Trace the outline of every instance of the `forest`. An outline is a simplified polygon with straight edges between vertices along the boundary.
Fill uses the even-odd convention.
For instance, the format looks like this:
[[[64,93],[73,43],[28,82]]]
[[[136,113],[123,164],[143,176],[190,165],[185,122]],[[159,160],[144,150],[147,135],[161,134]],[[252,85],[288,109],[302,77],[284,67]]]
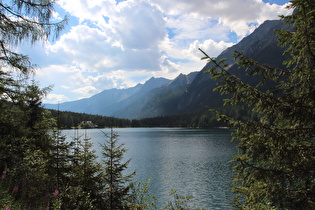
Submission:
[[[123,173],[128,166],[129,161],[123,162],[122,158],[126,150],[117,140],[119,135],[112,128],[110,133],[104,133],[105,142],[102,146],[102,161],[97,163],[95,154],[91,149],[90,139],[86,136],[74,136],[70,142],[65,141],[66,137],[61,134],[60,129],[78,126],[83,121],[90,121],[99,126],[111,127],[140,126],[170,126],[203,127],[227,126],[233,129],[232,138],[238,142],[239,154],[233,157],[235,174],[233,191],[236,195],[233,204],[236,209],[315,209],[315,86],[315,2],[311,0],[292,0],[290,6],[295,12],[289,16],[280,16],[286,23],[294,26],[292,30],[277,30],[280,45],[290,57],[285,62],[287,69],[283,70],[259,63],[240,52],[235,52],[235,61],[249,76],[261,78],[261,82],[255,86],[247,84],[227,70],[229,65],[225,60],[216,60],[200,49],[204,56],[201,60],[206,60],[214,65],[207,71],[218,83],[214,90],[226,95],[225,106],[219,109],[209,108],[210,112],[192,113],[174,116],[137,120],[115,119],[117,118],[47,110],[42,107],[42,101],[50,88],[40,88],[31,78],[35,67],[27,56],[14,51],[20,42],[40,42],[51,36],[57,37],[68,21],[66,17],[59,22],[51,22],[55,1],[43,1],[13,0],[4,4],[0,1],[0,12],[1,16],[0,27],[1,38],[0,43],[0,169],[1,173],[0,188],[0,209],[155,209],[154,197],[148,192],[147,183],[139,183],[133,180],[134,173],[128,174]],[[174,201],[166,204],[164,209],[195,209],[188,204],[189,197],[174,194]],[[272,88],[260,89],[270,81],[274,84]]]
[[[130,125],[131,121],[127,119],[121,119],[113,117],[109,117],[105,116],[88,114],[84,113],[77,113],[68,111],[48,110],[49,112],[49,118],[55,119],[58,123],[60,128],[65,129],[83,127],[85,126],[80,126],[81,123],[85,121],[90,121],[94,124],[93,128],[96,127],[104,128],[105,127],[130,127]],[[89,127],[84,127],[87,128]]]
[[[49,117],[58,121],[60,128],[65,129],[80,127],[89,128],[88,127],[80,126],[80,123],[86,121],[92,121],[95,126],[89,127],[91,128],[99,127],[97,128],[109,127],[181,127],[202,128],[221,127],[228,124],[217,121],[215,115],[210,112],[199,113],[193,113],[181,114],[170,116],[164,116],[152,118],[138,119],[128,120],[130,119],[119,119],[119,118],[96,115],[63,111],[49,110],[50,114]]]
[[[175,127],[198,128],[205,128],[226,127],[229,125],[225,122],[218,121],[216,115],[213,113],[208,111],[206,107],[202,110],[189,113],[184,113],[175,115],[167,116],[163,116],[151,118],[137,119],[123,119],[112,117],[82,113],[77,113],[68,111],[48,110],[48,118],[52,118],[58,122],[59,128],[64,129],[79,128],[89,128],[120,127]],[[245,118],[249,120],[256,121],[259,119],[258,114],[249,109],[244,109],[244,107],[240,105],[236,105],[234,106],[225,106],[218,109],[219,111],[232,117],[236,119]],[[85,121],[92,121],[93,126],[83,125],[80,124]]]

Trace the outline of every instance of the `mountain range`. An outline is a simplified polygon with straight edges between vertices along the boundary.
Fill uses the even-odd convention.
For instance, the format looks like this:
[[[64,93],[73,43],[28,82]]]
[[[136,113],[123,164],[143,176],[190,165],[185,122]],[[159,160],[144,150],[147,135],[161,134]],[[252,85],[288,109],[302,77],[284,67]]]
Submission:
[[[139,84],[133,87],[125,89],[115,89],[105,90],[89,98],[58,104],[60,111],[68,111],[117,117],[119,118],[136,119],[164,116],[199,111],[206,111],[205,106],[218,107],[222,106],[223,96],[213,90],[217,82],[211,79],[209,74],[205,73],[213,64],[206,64],[204,68],[197,72],[193,72],[187,75],[181,74],[173,80],[169,80],[164,78],[151,78],[143,84]],[[229,71],[238,76],[244,81],[250,83],[258,82],[244,74],[244,71],[240,71],[233,57],[234,51],[241,51],[247,56],[268,65],[280,68],[285,68],[282,63],[286,58],[283,54],[284,49],[280,48],[277,44],[277,37],[274,30],[289,27],[280,20],[268,20],[263,23],[252,33],[233,46],[228,48],[217,57],[217,60],[228,58],[227,62],[230,64]],[[44,107],[50,109],[59,109],[57,104],[44,104]]]

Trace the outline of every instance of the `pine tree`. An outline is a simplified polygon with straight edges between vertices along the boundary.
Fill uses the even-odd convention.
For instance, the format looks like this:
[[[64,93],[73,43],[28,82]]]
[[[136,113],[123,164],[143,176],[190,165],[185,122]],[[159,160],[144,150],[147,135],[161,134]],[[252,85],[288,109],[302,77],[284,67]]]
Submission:
[[[52,186],[51,186],[54,191],[56,189],[61,192],[67,187],[67,183],[70,181],[71,161],[72,158],[70,152],[70,142],[66,141],[66,136],[62,134],[60,130],[54,130],[53,133],[53,145],[50,151],[51,151],[51,155],[49,160],[50,162],[49,172],[51,176],[51,178],[55,179],[51,182]]]
[[[229,72],[225,60],[217,61],[202,51],[206,56],[202,59],[207,59],[215,65],[208,71],[214,79],[218,79],[219,83],[215,89],[223,94],[228,94],[232,96],[224,101],[226,105],[240,104],[256,113],[260,120],[233,119],[212,109],[217,115],[219,119],[228,122],[234,130],[233,139],[239,142],[239,154],[233,158],[238,163],[235,167],[237,174],[234,181],[236,185],[234,190],[237,194],[235,201],[235,206],[242,209],[315,209],[315,203],[315,103],[315,2],[311,0],[292,0],[290,8],[294,8],[294,14],[282,18],[286,24],[293,25],[293,30],[278,30],[279,40],[279,45],[285,48],[285,52],[291,56],[285,62],[287,69],[279,69],[259,63],[240,52],[235,52],[235,58],[241,70],[246,70],[248,75],[253,77],[258,76],[262,80],[255,87],[245,83],[239,78]]]
[[[74,144],[74,151],[73,155],[72,160],[71,178],[70,185],[74,187],[80,187],[83,191],[89,195],[91,202],[96,209],[101,209],[102,199],[102,192],[103,188],[102,177],[102,168],[101,164],[97,162],[97,157],[95,153],[95,150],[91,150],[92,146],[93,146],[86,134],[86,129],[85,132],[84,139],[82,140],[83,135],[78,135],[78,130],[76,130],[76,135],[73,139]],[[92,210],[92,207],[88,208]]]
[[[106,209],[114,210],[115,209],[122,209],[127,206],[128,196],[132,185],[131,180],[135,173],[134,172],[126,176],[123,172],[127,167],[130,161],[130,159],[124,163],[122,163],[124,153],[127,151],[123,147],[123,143],[117,146],[118,140],[118,134],[111,129],[110,135],[103,133],[107,139],[105,144],[101,145],[103,150],[102,152],[104,168],[105,199]]]

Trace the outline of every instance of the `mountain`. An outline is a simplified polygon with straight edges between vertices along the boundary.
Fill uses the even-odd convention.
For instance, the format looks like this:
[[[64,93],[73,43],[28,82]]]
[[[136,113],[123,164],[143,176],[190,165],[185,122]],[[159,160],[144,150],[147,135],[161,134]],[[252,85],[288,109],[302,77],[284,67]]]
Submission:
[[[214,65],[212,64],[206,64],[203,70],[185,75],[181,74],[173,80],[169,80],[161,78],[152,78],[145,83],[131,88],[120,90],[116,89],[106,90],[89,98],[60,104],[60,110],[79,112],[132,119],[138,119],[151,117],[164,116],[199,111],[203,112],[207,111],[206,106],[210,106],[216,108],[222,106],[224,96],[221,96],[219,92],[214,92],[213,89],[216,85],[217,81],[212,80],[209,74],[204,73]],[[278,29],[283,29],[287,27],[282,20],[274,20],[270,21],[266,21],[262,24],[252,33],[243,39],[238,43],[222,52],[217,58],[217,60],[227,58],[230,65],[228,71],[236,75],[249,84],[254,84],[258,82],[259,78],[254,79],[246,75],[244,71],[240,71],[233,58],[234,51],[242,51],[247,56],[256,60],[261,63],[280,68],[285,68],[282,63],[286,58],[283,54],[284,50],[277,45],[277,38],[275,32]],[[57,109],[57,105],[46,104],[45,108]]]
[[[113,113],[122,108],[122,101],[128,101],[129,98],[133,96],[135,98],[140,97],[149,91],[153,89],[161,86],[170,82],[170,80],[163,78],[156,78],[152,77],[147,81],[143,84],[139,84],[134,87],[125,89],[115,89],[105,90],[89,98],[82,99],[74,101],[62,103],[59,104],[59,109],[62,111],[68,111],[84,113],[93,114],[97,114],[107,116],[113,116]],[[44,107],[48,109],[58,109],[58,104],[44,104]]]
[[[151,100],[154,95],[165,90],[176,89],[180,87],[185,86],[191,83],[198,72],[194,72],[187,75],[180,74],[177,78],[173,80],[169,80],[164,78],[151,78],[143,84],[139,84],[134,87],[125,89],[115,89],[105,90],[89,98],[68,102],[63,103],[59,104],[59,109],[62,111],[68,111],[109,116],[113,116],[123,118],[138,118],[141,114],[141,109],[142,105]],[[44,107],[48,109],[58,109],[58,104],[44,104]]]
[[[183,95],[183,94],[187,89],[198,73],[199,72],[193,72],[187,75],[181,74],[173,80],[168,83],[161,86],[157,88],[152,89],[140,97],[134,98],[136,97],[130,97],[127,104],[125,100],[121,102],[129,105],[115,112],[113,116],[121,118],[138,119],[146,117],[153,117],[173,114],[172,112],[168,112],[169,109],[167,109],[168,103],[172,103],[172,100]]]

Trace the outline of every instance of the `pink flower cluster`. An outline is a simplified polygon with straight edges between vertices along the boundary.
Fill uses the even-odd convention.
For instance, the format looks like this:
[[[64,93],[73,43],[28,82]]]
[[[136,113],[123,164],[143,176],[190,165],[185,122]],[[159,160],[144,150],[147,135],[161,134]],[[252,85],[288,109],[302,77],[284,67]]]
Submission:
[[[54,192],[54,195],[57,197],[59,194],[59,192],[57,188]]]
[[[15,186],[13,189],[14,192],[18,192],[19,188],[18,186]]]
[[[3,171],[2,174],[1,178],[3,181],[6,177],[7,171]]]

